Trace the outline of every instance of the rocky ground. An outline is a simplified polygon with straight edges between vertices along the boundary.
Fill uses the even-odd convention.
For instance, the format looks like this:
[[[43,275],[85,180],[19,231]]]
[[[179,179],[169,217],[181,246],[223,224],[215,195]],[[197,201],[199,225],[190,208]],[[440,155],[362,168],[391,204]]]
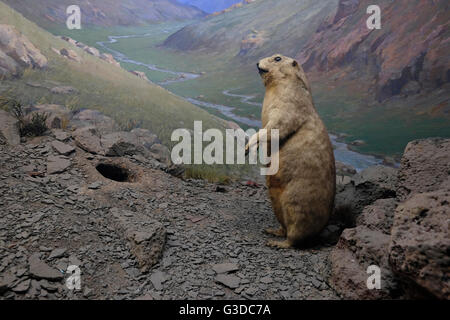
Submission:
[[[322,243],[305,250],[278,251],[265,246],[268,237],[261,231],[266,227],[277,226],[263,186],[248,183],[220,186],[200,181],[184,181],[163,171],[164,165],[155,160],[136,155],[111,158],[86,152],[69,134],[56,130],[49,136],[33,139],[14,147],[0,145],[0,191],[2,195],[0,202],[0,272],[3,277],[0,287],[3,299],[66,299],[70,298],[133,299],[141,297],[153,299],[336,299],[339,295],[328,285],[329,269],[328,257],[332,247]],[[130,176],[129,182],[118,182],[105,178],[95,168],[100,163],[114,164],[127,169]],[[65,286],[67,265],[80,265],[82,272],[82,291],[70,291]]]
[[[264,245],[270,237],[262,232],[264,228],[277,226],[264,186],[248,181],[222,185],[179,178],[182,169],[171,165],[167,150],[151,132],[141,129],[117,133],[114,121],[92,110],[70,112],[63,107],[43,105],[32,108],[28,112],[50,112],[47,124],[51,129],[44,137],[20,139],[14,129],[14,119],[2,112],[0,119],[0,299],[277,299],[404,298],[411,292],[448,299],[449,248],[447,223],[449,216],[448,208],[449,141],[441,139],[415,142],[408,146],[399,173],[394,168],[374,167],[357,174],[346,168],[341,169],[348,175],[338,177],[337,211],[326,229],[305,248],[279,251]],[[368,290],[366,286],[366,267],[372,264],[379,265],[383,271],[383,290]],[[68,265],[80,266],[81,272],[81,289],[72,291],[66,287]],[[432,161],[417,150],[427,150],[427,155],[433,154]],[[62,131],[63,119],[69,120],[69,126]],[[427,212],[436,212],[431,219],[427,219]]]

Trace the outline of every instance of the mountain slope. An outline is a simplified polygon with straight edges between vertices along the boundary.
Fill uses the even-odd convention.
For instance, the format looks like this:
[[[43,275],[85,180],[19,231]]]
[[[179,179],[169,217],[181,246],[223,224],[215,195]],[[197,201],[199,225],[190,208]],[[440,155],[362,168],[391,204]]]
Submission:
[[[252,94],[260,88],[259,79],[250,80],[247,74],[254,75],[255,63],[261,58],[279,53],[297,58],[305,68],[313,88],[313,93],[317,109],[332,132],[346,134],[344,140],[350,143],[359,140],[355,148],[360,151],[387,155],[400,154],[409,140],[437,136],[450,137],[450,59],[448,54],[450,50],[449,5],[448,0],[378,0],[382,13],[382,30],[368,30],[365,23],[369,16],[366,12],[367,7],[373,3],[368,0],[277,1],[273,0],[259,0],[221,15],[208,18],[188,26],[167,38],[162,47],[174,52],[195,56],[214,57],[221,70],[208,70],[207,77],[210,82],[217,74],[223,84],[230,79],[241,79],[241,84],[231,87],[245,89],[242,93]],[[262,92],[258,97],[262,100]]]
[[[211,13],[223,10],[237,3],[243,1],[241,0],[213,0],[215,1],[207,0],[176,0],[179,2],[184,4],[188,4],[196,7],[206,12]]]
[[[306,46],[302,48],[298,56],[305,69],[311,73],[322,74],[328,73],[336,76],[336,80],[343,79],[354,79],[358,77],[368,77],[368,81],[375,81],[375,87],[368,82],[370,86],[367,90],[375,93],[377,100],[382,101],[397,95],[404,96],[411,94],[424,93],[441,88],[450,82],[450,19],[449,2],[445,0],[438,1],[432,0],[419,1],[403,0],[378,2],[381,8],[383,25],[381,30],[369,30],[366,26],[367,15],[364,10],[374,1],[366,0],[342,1],[338,11],[322,24]]]
[[[337,9],[337,0],[327,0],[319,1],[307,0],[303,1],[291,0],[278,1],[274,0],[260,0],[243,6],[234,10],[202,21],[186,27],[169,37],[164,43],[165,47],[181,50],[199,50],[207,52],[220,52],[233,50],[232,54],[248,57],[267,55],[275,50],[281,51],[287,55],[292,55],[298,52],[298,48],[304,44],[319,26],[321,21]]]
[[[98,110],[116,119],[121,125],[137,124],[144,128],[150,129],[160,137],[166,145],[171,145],[170,137],[173,130],[182,127],[192,128],[194,120],[202,120],[204,127],[224,128],[224,122],[218,119],[201,109],[172,94],[164,89],[141,79],[121,68],[110,64],[54,36],[40,28],[0,1],[0,24],[10,25],[23,34],[48,60],[48,64],[45,70],[31,69],[26,70],[22,77],[2,80],[0,84],[0,95],[8,95],[18,98],[25,104],[56,104],[65,105],[73,109],[88,108]],[[63,48],[70,49],[78,55],[80,62],[69,60],[54,52],[55,47],[58,51]],[[54,93],[50,89],[57,86],[70,86],[75,88],[77,93],[65,94]]]
[[[37,1],[33,0],[1,0],[21,13],[30,20],[35,22],[42,26],[46,26],[53,23],[64,24],[67,18],[66,9],[69,6],[75,4],[80,6],[82,18],[82,24],[107,26],[116,25],[136,25],[151,22],[156,22],[170,20],[190,19],[197,18],[204,16],[204,12],[194,7],[181,4],[173,0],[123,0],[119,1],[113,0],[81,0],[76,2],[68,0],[41,0]]]

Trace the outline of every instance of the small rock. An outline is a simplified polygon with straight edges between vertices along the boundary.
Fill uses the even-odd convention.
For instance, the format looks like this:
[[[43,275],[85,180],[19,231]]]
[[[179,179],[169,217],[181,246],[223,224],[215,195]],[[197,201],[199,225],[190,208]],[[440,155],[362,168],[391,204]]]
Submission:
[[[55,138],[59,141],[63,142],[68,140],[70,137],[70,135],[68,133],[61,130],[55,130],[54,133]]]
[[[49,292],[53,292],[57,291],[57,287],[53,284],[50,283],[46,280],[40,280],[39,283],[40,287],[45,289]]]
[[[71,161],[67,159],[63,158],[59,156],[50,156],[48,157],[47,168],[47,174],[51,175],[52,174],[61,173],[67,170],[71,165]]]
[[[98,182],[95,182],[89,185],[88,188],[94,190],[100,189],[102,185],[102,182],[100,181],[96,181]]]
[[[52,94],[74,94],[78,93],[78,90],[70,86],[64,86],[60,87],[55,87],[50,90]]]
[[[163,284],[166,280],[166,276],[163,272],[159,271],[156,271],[151,275],[150,280],[156,290],[160,291],[163,289],[162,282]]]
[[[68,49],[64,48],[60,50],[60,54],[63,56],[67,57],[70,61],[71,60],[78,62],[81,62],[81,59],[75,51],[70,49]]]
[[[271,277],[267,276],[262,278],[261,277],[260,282],[261,282],[265,284],[269,284],[273,282],[273,279]]]
[[[235,289],[239,287],[240,283],[240,278],[237,277],[233,275],[228,275],[220,274],[216,276],[215,281],[222,284],[227,287],[231,289]]]
[[[59,153],[59,154],[67,156],[68,155],[75,151],[75,148],[72,146],[66,144],[59,141],[53,141],[52,144],[53,149]]]
[[[219,264],[213,265],[212,269],[218,274],[228,273],[231,272],[239,270],[239,266],[237,264],[233,263],[221,263],[223,264]]]
[[[93,290],[87,287],[86,286],[83,292],[83,296],[86,298],[90,297],[93,293]]]
[[[66,248],[60,248],[58,249],[54,249],[50,254],[48,258],[48,259],[52,260],[53,259],[63,257],[67,250]]]

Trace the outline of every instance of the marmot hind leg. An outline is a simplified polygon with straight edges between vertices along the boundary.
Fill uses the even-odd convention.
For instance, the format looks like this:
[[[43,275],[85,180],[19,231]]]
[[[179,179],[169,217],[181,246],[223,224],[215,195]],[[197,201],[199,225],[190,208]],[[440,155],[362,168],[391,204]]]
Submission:
[[[294,245],[295,244],[288,240],[290,239],[287,239],[283,241],[271,240],[270,239],[267,243],[267,246],[277,248],[284,249],[288,249],[293,247]]]
[[[276,229],[268,228],[264,230],[266,233],[277,237],[286,237],[286,229],[282,226],[281,225],[279,229]]]

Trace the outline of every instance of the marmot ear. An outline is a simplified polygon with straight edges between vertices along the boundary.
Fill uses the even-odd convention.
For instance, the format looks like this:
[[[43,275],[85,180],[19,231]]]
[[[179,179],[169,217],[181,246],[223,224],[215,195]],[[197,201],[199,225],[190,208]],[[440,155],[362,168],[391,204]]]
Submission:
[[[295,59],[292,64],[294,67],[298,66],[298,63]]]

